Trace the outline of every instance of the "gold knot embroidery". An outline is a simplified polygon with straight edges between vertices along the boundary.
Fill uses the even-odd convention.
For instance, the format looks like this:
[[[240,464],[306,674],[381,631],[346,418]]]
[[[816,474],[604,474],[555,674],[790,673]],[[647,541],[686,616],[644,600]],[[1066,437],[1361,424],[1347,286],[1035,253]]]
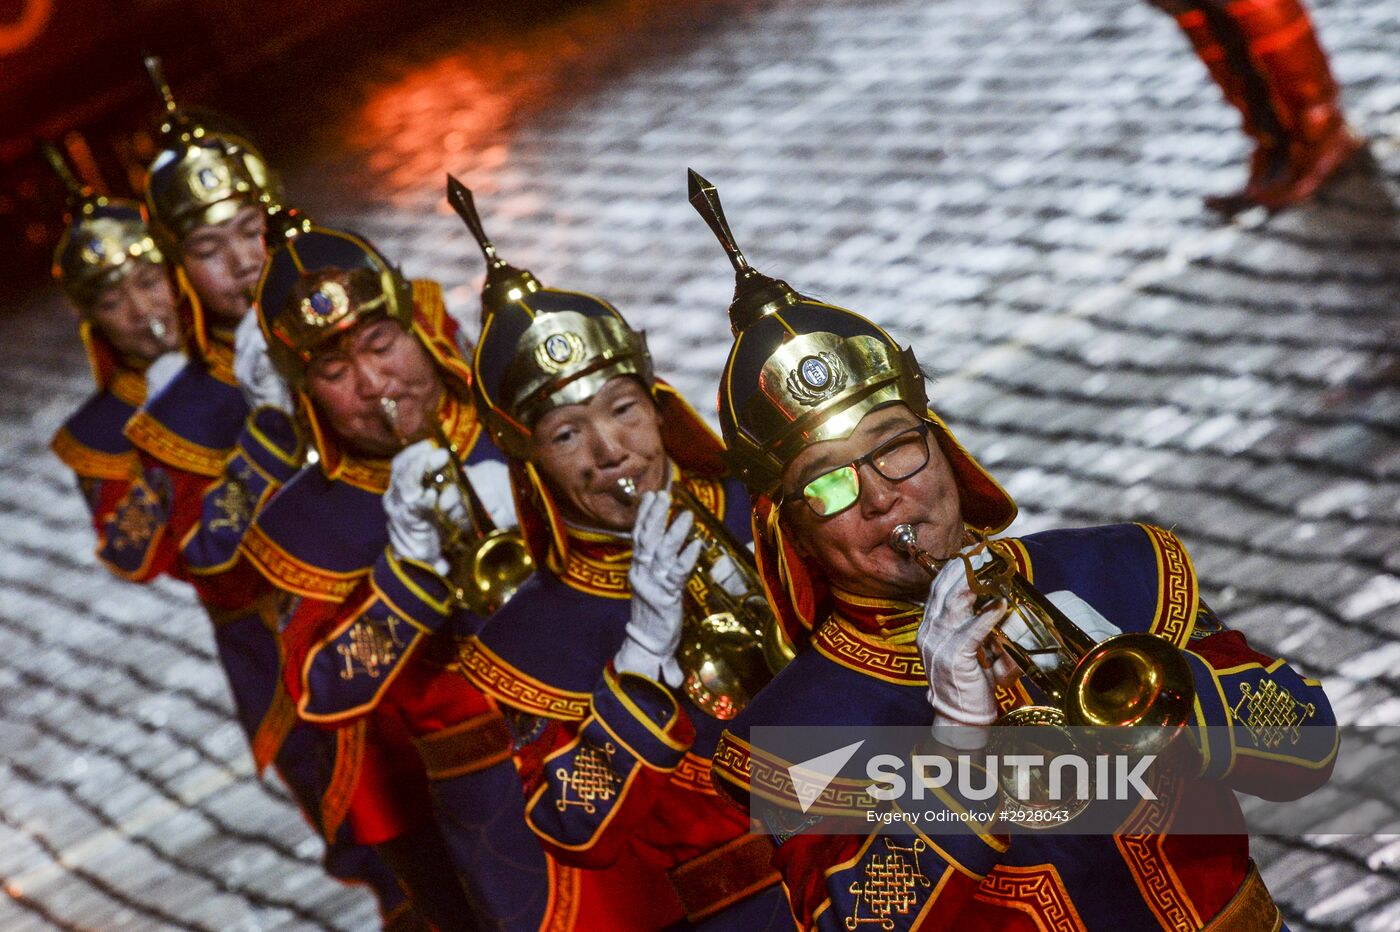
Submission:
[[[852,883],[847,890],[856,896],[852,914],[843,921],[847,930],[856,930],[860,925],[874,923],[884,930],[895,929],[894,915],[908,915],[918,901],[920,888],[929,888],[932,882],[922,873],[918,855],[928,847],[922,839],[915,838],[910,846],[899,846],[889,839],[881,837],[889,853],[873,857],[864,868],[865,880]],[[870,915],[862,918],[860,911],[862,903],[870,909]]]
[[[380,676],[381,668],[393,665],[403,644],[397,633],[398,620],[393,618],[382,621],[361,617],[348,631],[349,643],[341,643],[335,648],[345,661],[345,667],[340,672],[340,678],[350,681],[362,672],[373,680]]]
[[[214,532],[224,527],[238,532],[243,529],[251,518],[252,504],[251,496],[241,478],[235,477],[223,485],[222,489],[215,497],[212,504],[222,516],[209,521],[209,530]]]
[[[1255,745],[1262,748],[1276,748],[1287,738],[1291,745],[1296,745],[1301,737],[1300,726],[1315,714],[1316,706],[1312,703],[1302,703],[1296,700],[1289,691],[1281,687],[1271,679],[1265,679],[1256,690],[1248,683],[1240,683],[1240,698],[1232,710],[1234,719],[1243,723]]]
[[[560,780],[565,794],[555,801],[556,808],[562,812],[572,805],[581,807],[587,815],[596,813],[595,801],[607,802],[615,796],[617,780],[611,768],[611,759],[617,748],[610,742],[605,742],[601,748],[588,744],[580,743],[574,756],[572,771],[561,767],[556,769],[555,776]],[[570,789],[578,798],[573,800],[567,796]]]

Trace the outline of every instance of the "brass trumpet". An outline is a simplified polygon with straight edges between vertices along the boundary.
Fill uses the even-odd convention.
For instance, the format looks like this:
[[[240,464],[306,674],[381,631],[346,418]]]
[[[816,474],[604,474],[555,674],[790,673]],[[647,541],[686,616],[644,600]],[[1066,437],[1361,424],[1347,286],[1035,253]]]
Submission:
[[[676,657],[684,676],[683,690],[697,708],[716,719],[729,720],[735,717],[761,688],[795,656],[768,603],[752,554],[716,516],[707,511],[679,481],[672,483],[670,491],[674,508],[689,510],[696,521],[690,537],[703,541],[702,551],[687,583],[681,641]],[[733,595],[715,580],[716,565],[727,555],[743,583],[742,591]],[[616,495],[624,504],[634,505],[641,499],[632,478],[618,479]]]
[[[1123,633],[1097,643],[1018,572],[1007,545],[969,532],[969,542],[976,544],[971,553],[961,552],[950,558],[963,562],[978,612],[999,599],[1005,603],[1006,615],[995,627],[987,642],[1004,652],[1045,696],[1048,704],[1011,710],[998,721],[999,725],[1157,726],[1158,731],[1144,742],[1163,747],[1190,716],[1195,694],[1190,668],[1181,653],[1168,641],[1151,633]],[[918,562],[933,576],[947,563],[918,548],[913,527],[902,523],[891,532],[888,546]],[[1025,648],[1004,631],[1008,619],[1018,617],[1030,632],[1035,646]],[[991,559],[975,570],[972,559],[983,547]],[[1036,657],[1054,657],[1058,661],[1047,669],[1036,663]],[[1136,750],[1147,751],[1142,743],[1135,743]]]
[[[451,520],[439,510],[435,516],[441,536],[443,557],[449,565],[448,582],[453,586],[453,603],[480,616],[488,616],[504,605],[534,571],[534,562],[522,534],[513,530],[497,528],[476,493],[458,456],[458,449],[449,440],[435,420],[430,419],[433,443],[449,452],[447,461],[442,468],[424,472],[422,488],[440,490],[454,485],[468,510],[470,521],[466,526]],[[384,397],[379,400],[385,418],[397,437],[398,408],[395,399]]]

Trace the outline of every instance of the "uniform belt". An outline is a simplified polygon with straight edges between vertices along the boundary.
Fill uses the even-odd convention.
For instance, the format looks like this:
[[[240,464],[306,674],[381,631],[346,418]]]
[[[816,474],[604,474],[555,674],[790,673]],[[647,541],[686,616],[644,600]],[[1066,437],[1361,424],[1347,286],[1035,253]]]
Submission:
[[[430,779],[439,780],[453,778],[482,770],[511,757],[512,741],[509,729],[499,712],[493,710],[414,741]]]
[[[770,863],[774,848],[770,840],[764,835],[746,834],[668,870],[668,875],[690,922],[696,922],[780,881],[779,875]]]
[[[1282,926],[1282,916],[1265,885],[1255,863],[1251,859],[1247,874],[1239,890],[1219,913],[1204,926],[1202,932],[1277,932]]]

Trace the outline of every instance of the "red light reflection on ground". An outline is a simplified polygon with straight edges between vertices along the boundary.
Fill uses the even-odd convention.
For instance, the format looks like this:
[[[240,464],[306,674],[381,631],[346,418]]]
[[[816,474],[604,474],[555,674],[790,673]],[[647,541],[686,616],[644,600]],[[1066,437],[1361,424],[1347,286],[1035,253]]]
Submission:
[[[495,190],[494,178],[509,159],[512,130],[544,112],[570,106],[649,55],[683,42],[693,11],[665,0],[605,0],[582,9],[561,9],[552,17],[522,25],[482,22],[458,50],[414,65],[407,73],[372,91],[353,124],[348,144],[364,152],[369,171],[377,177],[376,192],[397,207],[422,202],[426,189],[440,195],[442,172],[450,170],[483,194]]]

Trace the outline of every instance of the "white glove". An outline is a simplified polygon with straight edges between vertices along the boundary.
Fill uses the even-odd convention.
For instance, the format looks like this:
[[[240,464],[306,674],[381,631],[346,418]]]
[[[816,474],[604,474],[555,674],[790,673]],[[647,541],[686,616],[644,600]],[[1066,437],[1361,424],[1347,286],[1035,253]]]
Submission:
[[[259,325],[257,312],[249,311],[239,323],[235,336],[234,373],[240,388],[251,410],[266,406],[280,410],[289,416],[294,412],[289,386],[272,365],[267,343]]]
[[[505,464],[496,460],[485,460],[466,466],[468,479],[478,499],[485,508],[492,523],[499,529],[510,529],[518,527],[518,522],[509,470]]]
[[[726,593],[731,596],[739,596],[745,593],[747,587],[743,576],[736,562],[730,558],[728,554],[721,554],[711,567],[711,576],[714,582]]]
[[[664,492],[644,492],[633,529],[633,557],[629,573],[632,596],[631,616],[626,628],[625,639],[615,658],[615,667],[620,672],[633,672],[678,688],[683,683],[683,676],[674,656],[680,642],[685,584],[697,561],[702,545],[698,540],[685,543],[693,522],[693,515],[684,511],[667,527],[671,495]]]
[[[1058,608],[1088,635],[1095,643],[1122,632],[1089,604],[1069,590],[1058,590],[1046,594],[1046,599]],[[1028,651],[1038,650],[1040,645],[1022,619],[1013,613],[1001,628],[1002,632]],[[1062,658],[1057,654],[1036,654],[1031,658],[1041,670],[1049,672],[1059,667]]]
[[[995,722],[998,712],[994,694],[997,677],[1009,663],[1009,658],[999,658],[991,668],[984,667],[982,646],[993,627],[1002,618],[1005,607],[1001,602],[994,603],[979,614],[973,614],[974,596],[969,587],[965,566],[961,560],[950,560],[935,578],[916,639],[929,679],[929,700],[934,710],[935,724],[986,726]]]
[[[163,390],[186,365],[188,361],[184,354],[179,351],[172,351],[163,354],[155,359],[146,370],[145,377],[147,389],[147,398],[152,399]]]
[[[383,497],[387,517],[390,545],[398,556],[430,564],[440,575],[446,575],[450,567],[442,555],[442,542],[439,521],[443,519],[461,525],[469,524],[468,512],[455,485],[447,484],[441,489],[424,486],[423,477],[447,464],[449,452],[424,439],[407,447],[395,456],[391,464],[390,484]]]

